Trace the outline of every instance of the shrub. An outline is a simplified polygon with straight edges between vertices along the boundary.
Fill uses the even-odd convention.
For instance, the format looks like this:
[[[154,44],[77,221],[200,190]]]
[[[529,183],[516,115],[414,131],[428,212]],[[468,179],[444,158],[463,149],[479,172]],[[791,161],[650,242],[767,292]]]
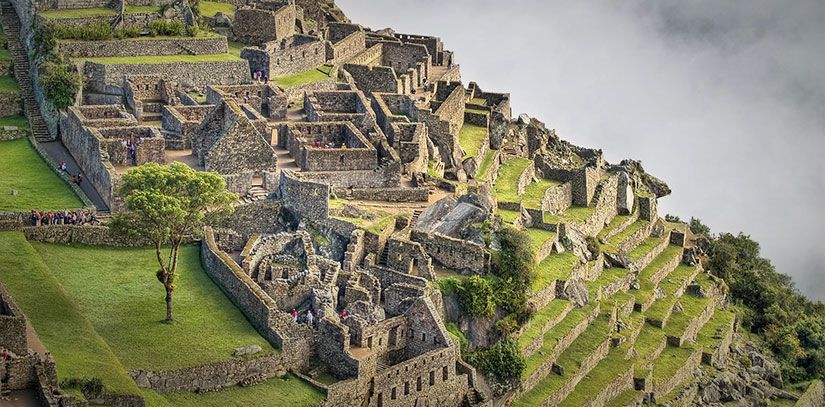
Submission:
[[[40,68],[40,74],[41,84],[47,96],[58,110],[63,110],[74,104],[75,98],[81,85],[81,79],[78,73],[74,71],[73,67],[69,65],[50,61],[46,61]]]
[[[471,352],[466,356],[467,361],[479,369],[486,374],[492,377],[501,383],[512,383],[517,382],[526,366],[526,363],[523,355],[519,349],[516,341],[508,338],[487,349]]]
[[[510,227],[506,227],[498,231],[500,247],[500,250],[494,259],[493,270],[495,274],[504,280],[508,280],[512,283],[516,285],[516,291],[528,288],[534,276],[535,258],[530,239],[526,232]]]
[[[76,26],[57,26],[53,27],[54,36],[58,39],[81,40],[91,41],[111,39],[114,35],[114,31],[109,23],[101,22],[97,22],[89,24]]]
[[[462,281],[456,287],[459,301],[464,311],[473,316],[494,316],[496,307],[495,294],[491,285],[488,280],[479,276],[473,276]]]
[[[182,21],[178,20],[167,21],[165,20],[154,20],[149,27],[149,32],[152,37],[161,36],[182,36],[186,30],[186,28]]]
[[[592,236],[587,236],[586,239],[587,249],[591,254],[591,258],[588,260],[594,260],[598,257],[601,252],[601,248],[600,244],[596,238]]]

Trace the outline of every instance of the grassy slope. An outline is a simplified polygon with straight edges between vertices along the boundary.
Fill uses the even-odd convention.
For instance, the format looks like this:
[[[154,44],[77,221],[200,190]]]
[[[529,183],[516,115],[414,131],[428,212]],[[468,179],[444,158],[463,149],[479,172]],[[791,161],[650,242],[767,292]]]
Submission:
[[[540,179],[539,181],[528,184],[525,188],[523,199],[525,207],[533,209],[541,209],[545,193],[550,188],[559,185],[559,182],[545,179]]]
[[[57,176],[53,172],[35,151],[27,139],[0,142],[0,211],[27,211],[33,208],[44,210],[51,210],[75,208],[81,208],[83,204],[70,188]],[[13,188],[18,191],[18,196],[12,196],[10,192]]]
[[[25,129],[29,129],[29,122],[24,116],[20,115],[16,115],[14,116],[10,116],[0,117],[0,127],[7,126],[14,126]]]
[[[0,93],[20,92],[19,86],[13,77],[8,74],[0,76]]]
[[[459,143],[462,149],[465,153],[463,159],[474,157],[476,157],[487,137],[487,128],[467,123],[465,123],[461,128],[459,134]]]
[[[285,379],[273,378],[261,384],[250,387],[233,387],[214,392],[208,392],[199,394],[191,393],[177,393],[159,394],[150,390],[144,390],[143,394],[146,399],[146,407],[165,407],[169,406],[184,407],[212,407],[266,405],[277,406],[305,406],[314,405],[324,400],[323,393],[307,383],[292,375],[286,375]]]
[[[520,202],[520,196],[518,195],[517,186],[518,178],[531,162],[529,159],[521,158],[509,160],[500,166],[499,170],[499,174],[494,186],[498,201],[511,202]]]
[[[477,171],[475,175],[475,179],[482,181],[486,181],[488,178],[490,170],[494,162],[496,150],[488,149],[485,153],[478,167]]]
[[[127,369],[165,370],[216,362],[229,358],[234,348],[256,344],[271,352],[272,348],[254,329],[240,312],[202,270],[197,246],[187,246],[180,252],[179,275],[173,303],[176,322],[170,325],[159,322],[165,317],[164,292],[154,275],[157,266],[153,249],[131,249],[57,245],[32,243],[55,276],[76,302],[81,313],[89,320],[108,343]]]
[[[127,374],[125,369],[104,340],[97,333],[90,322],[83,317],[76,304],[68,295],[50,272],[38,254],[19,232],[2,232],[0,236],[0,280],[5,286],[18,306],[22,309],[37,332],[40,339],[56,360],[59,378],[76,377],[100,377],[108,390],[121,393],[138,394],[139,390]]]
[[[332,67],[325,65],[323,66],[294,74],[280,77],[272,78],[272,80],[279,86],[286,89],[300,86],[328,79]]]

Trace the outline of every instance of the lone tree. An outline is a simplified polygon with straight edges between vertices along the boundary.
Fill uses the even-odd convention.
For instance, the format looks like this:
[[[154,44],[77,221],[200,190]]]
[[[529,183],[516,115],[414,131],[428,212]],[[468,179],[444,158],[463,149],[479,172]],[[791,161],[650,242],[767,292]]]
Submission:
[[[122,178],[118,193],[124,199],[127,211],[114,217],[112,223],[113,228],[120,233],[133,237],[142,237],[154,243],[158,263],[160,267],[156,274],[158,280],[163,284],[166,294],[166,322],[172,322],[172,297],[175,286],[178,252],[182,242],[188,237],[197,235],[202,229],[207,219],[212,220],[221,218],[231,213],[233,209],[231,204],[238,198],[235,194],[227,191],[224,179],[214,173],[197,171],[184,164],[176,162],[168,165],[163,165],[151,163],[131,168]],[[165,258],[162,249],[169,245],[169,253]]]

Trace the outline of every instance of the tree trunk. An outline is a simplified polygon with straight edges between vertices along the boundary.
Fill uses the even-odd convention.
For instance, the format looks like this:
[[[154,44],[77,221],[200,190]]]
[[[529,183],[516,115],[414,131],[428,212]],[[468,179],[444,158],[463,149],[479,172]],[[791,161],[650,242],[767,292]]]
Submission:
[[[172,294],[173,288],[170,286],[166,286],[166,295],[165,299],[166,303],[166,322],[170,322],[173,320],[172,311]]]

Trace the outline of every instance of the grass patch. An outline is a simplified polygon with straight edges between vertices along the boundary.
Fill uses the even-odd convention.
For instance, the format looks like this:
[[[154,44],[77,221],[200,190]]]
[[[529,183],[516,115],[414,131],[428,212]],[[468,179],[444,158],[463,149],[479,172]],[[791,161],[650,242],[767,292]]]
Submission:
[[[619,244],[638,231],[650,223],[649,221],[639,219],[630,225],[621,232],[609,239],[605,244],[607,249],[611,250],[616,251]]]
[[[628,371],[632,365],[632,361],[623,359],[627,350],[624,345],[619,347],[611,348],[607,356],[602,360],[579,382],[571,393],[560,405],[563,406],[583,406],[596,397],[608,386],[612,383],[620,376]]]
[[[653,275],[660,271],[666,264],[673,260],[673,258],[682,255],[682,250],[681,246],[669,245],[654,260],[639,273],[640,288],[637,292],[637,303],[645,303],[654,293],[656,285],[651,279]]]
[[[544,245],[547,240],[556,240],[556,233],[542,229],[534,228],[529,228],[525,230],[531,241],[534,253],[536,252]]]
[[[490,170],[492,167],[495,160],[497,150],[490,149],[488,148],[483,157],[478,167],[474,178],[479,181],[485,181],[488,179]]]
[[[79,58],[74,61],[86,61],[104,64],[113,64],[111,65],[124,64],[149,65],[154,64],[185,63],[225,62],[244,61],[236,56],[227,53],[224,54],[188,55],[143,56],[129,57],[108,57],[86,58]]]
[[[166,370],[200,365],[229,359],[235,348],[256,344],[261,346],[267,354],[274,350],[255,330],[242,314],[204,272],[201,266],[198,246],[193,245],[182,248],[179,259],[179,267],[174,298],[175,323],[167,324],[161,322],[165,317],[164,291],[153,274],[157,267],[154,250],[143,248],[118,248],[32,243],[46,264],[77,305],[77,309],[87,318],[127,369]]]
[[[527,327],[518,338],[518,344],[520,349],[524,349],[536,339],[541,334],[544,327],[550,320],[556,318],[563,313],[568,311],[572,306],[570,302],[566,300],[557,298],[552,300],[543,308],[535,313],[535,315],[527,322]]]
[[[503,209],[499,209],[497,211],[503,222],[510,224],[512,224],[521,217],[521,213],[518,211],[509,210]]]
[[[682,307],[682,312],[673,311],[664,329],[666,334],[676,337],[681,337],[684,333],[686,329],[706,308],[710,300],[707,298],[700,298],[685,294],[679,298],[679,303]]]
[[[228,53],[234,56],[239,57],[243,48],[247,47],[251,45],[235,41],[228,41]]]
[[[471,124],[465,122],[461,128],[459,134],[459,142],[460,146],[464,152],[464,155],[462,159],[465,159],[477,156],[479,151],[486,140],[488,132],[488,128]]]
[[[663,235],[659,237],[649,237],[646,239],[629,253],[629,256],[635,261],[639,260],[644,256],[651,252],[652,250],[663,242],[665,238]]]
[[[135,6],[131,5],[127,5],[125,9],[125,14],[141,14],[156,13],[160,13],[161,7],[156,5]]]
[[[232,4],[220,2],[206,1],[201,1],[199,4],[200,11],[202,16],[209,17],[213,17],[219,12],[225,15],[230,16],[234,15],[235,11],[235,8]]]
[[[540,179],[536,182],[531,183],[526,186],[522,197],[525,208],[536,209],[541,209],[544,196],[547,190],[553,187],[560,185],[560,183],[555,181],[544,179]]]
[[[569,223],[582,223],[593,214],[596,208],[587,206],[571,206],[560,215],[556,215],[549,213],[543,213],[543,221],[548,224]]]
[[[547,360],[560,339],[570,331],[574,327],[586,319],[596,305],[596,302],[592,302],[581,308],[577,308],[572,310],[566,315],[564,319],[551,329],[544,335],[542,346],[534,353],[530,357],[526,358],[526,367],[522,375],[522,379],[529,377],[537,368]]]
[[[526,168],[530,165],[531,161],[525,158],[517,158],[506,161],[500,166],[498,176],[494,185],[496,196],[499,201],[506,202],[521,202],[517,186],[519,178]]]
[[[43,343],[53,355],[57,365],[58,376],[60,380],[72,377],[99,377],[108,391],[129,394],[139,394],[139,390],[128,375],[126,370],[103,339],[99,335],[51,273],[38,254],[20,232],[2,232],[0,236],[0,280],[6,287],[15,302],[24,312]]]
[[[64,181],[55,174],[36,152],[27,138],[0,142],[0,211],[28,211],[33,208],[44,210],[72,209],[83,207],[83,203]],[[17,190],[17,196],[11,195],[11,190]]]
[[[617,215],[610,221],[608,225],[601,230],[596,236],[598,240],[602,241],[604,238],[630,219],[632,218],[632,215]]]
[[[579,258],[569,250],[562,253],[555,253],[550,255],[538,264],[536,268],[536,274],[531,287],[533,292],[537,292],[546,287],[553,281],[558,280],[568,280],[573,269],[579,262]]]
[[[671,308],[677,299],[675,296],[676,291],[696,272],[695,266],[679,265],[669,276],[662,281],[659,285],[668,297],[658,300],[646,311],[646,317],[656,320],[662,321],[666,314]]]
[[[715,348],[720,344],[723,337],[731,328],[735,319],[735,313],[717,309],[709,320],[698,332],[696,341],[697,345],[702,346],[710,353],[710,350]]]
[[[11,59],[11,55],[9,50],[4,48],[0,48],[0,61],[10,61]],[[4,38],[0,38],[0,42],[2,42]]]
[[[490,113],[490,111],[486,109],[481,109],[469,107],[465,107],[465,112],[467,112],[485,115],[489,115]]]
[[[55,9],[43,11],[39,15],[48,19],[61,19],[80,18],[116,16],[117,12],[113,8],[99,7],[95,7],[91,8],[61,9]]]
[[[0,77],[0,93],[6,93],[19,92],[20,88],[18,84],[12,76],[7,74]]]
[[[684,365],[695,349],[688,347],[666,347],[659,356],[653,363],[653,376],[654,382],[660,382],[668,380]]]
[[[184,407],[203,407],[246,406],[261,405],[262,401],[266,400],[265,405],[282,406],[307,406],[320,404],[325,398],[323,393],[308,383],[290,374],[282,378],[272,378],[260,384],[249,387],[234,386],[217,391],[200,393],[180,392],[161,394],[147,389],[143,389],[143,394],[146,399],[146,405],[152,407],[165,407],[169,406]]]
[[[7,126],[12,126],[24,129],[29,129],[30,127],[28,120],[24,116],[20,115],[0,117],[0,127]]]
[[[297,87],[304,85],[329,79],[332,66],[324,65],[317,68],[315,68],[302,72],[290,75],[273,78],[272,79],[277,85],[285,89]]]

